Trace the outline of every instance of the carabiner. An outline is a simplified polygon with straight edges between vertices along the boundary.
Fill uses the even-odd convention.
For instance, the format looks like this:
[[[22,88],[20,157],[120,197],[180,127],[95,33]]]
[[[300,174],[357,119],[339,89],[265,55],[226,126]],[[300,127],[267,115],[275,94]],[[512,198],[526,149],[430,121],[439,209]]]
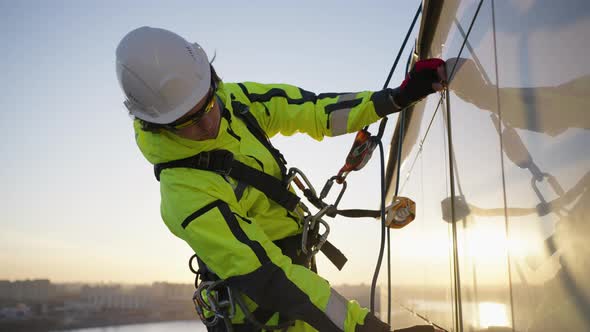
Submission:
[[[287,184],[288,186],[291,182],[295,182],[295,183],[300,190],[303,191],[306,189],[305,187],[297,177],[298,174],[301,178],[302,178],[306,185],[308,190],[310,190],[313,194],[317,196],[315,189],[307,177],[300,169],[293,167],[292,167],[288,170],[287,179]]]
[[[227,318],[231,319],[235,314],[235,307],[230,286],[224,285],[223,286],[224,280],[219,280],[210,284],[205,291],[207,300],[208,300],[211,308],[217,317],[224,319]],[[227,293],[227,300],[220,300],[221,295],[220,294],[220,290],[216,288],[221,286]],[[229,307],[229,312],[226,311]]]
[[[217,324],[219,320],[218,316],[214,314],[210,319],[205,316],[205,311],[213,312],[212,308],[203,297],[203,292],[214,282],[201,282],[194,293],[192,299],[196,310],[199,317],[205,326],[213,326]]]
[[[320,251],[322,247],[326,242],[329,234],[330,232],[330,227],[328,223],[322,219],[319,219],[319,222],[324,226],[325,230],[319,237],[319,242],[315,245],[314,254]]]
[[[542,182],[545,178],[553,190],[558,196],[562,197],[565,193],[565,192],[554,176],[548,173],[540,173],[540,177],[533,176],[531,179],[531,185],[535,193],[540,201],[536,208],[539,216],[543,216],[548,214],[552,212],[558,213],[558,211],[553,211],[551,204],[547,202],[537,185],[537,182]]]
[[[319,199],[322,200],[327,196],[331,189],[334,183],[335,182],[336,182],[342,185],[342,187],[335,202],[331,206],[335,209],[338,205],[347,187],[347,183],[343,178],[341,183],[340,181],[339,183],[339,177],[340,176],[336,175],[327,180],[320,194],[320,195]],[[332,217],[333,217],[333,215],[327,214]]]
[[[312,256],[316,254],[327,240],[327,238],[330,232],[330,227],[328,223],[320,218],[324,215],[329,211],[332,206],[327,206],[321,210],[315,215],[310,215],[305,218],[303,228],[301,247],[302,251],[304,254]],[[324,226],[325,230],[321,235],[318,227],[318,235],[319,239],[317,243],[313,244],[310,248],[311,250],[311,254],[308,249],[308,244],[309,232],[319,226],[320,223]]]
[[[224,280],[220,280],[216,281],[204,281],[199,284],[192,298],[197,313],[203,324],[210,327],[216,325],[219,321],[219,319],[232,319],[235,315],[236,311],[233,297],[231,289],[229,286],[223,284]],[[227,291],[227,300],[221,300],[221,291]],[[213,313],[212,317],[206,318],[205,311]]]

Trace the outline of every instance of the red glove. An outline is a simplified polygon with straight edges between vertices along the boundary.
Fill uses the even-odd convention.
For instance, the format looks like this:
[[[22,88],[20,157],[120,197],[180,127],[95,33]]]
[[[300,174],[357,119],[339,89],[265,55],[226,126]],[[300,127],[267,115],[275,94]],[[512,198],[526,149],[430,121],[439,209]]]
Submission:
[[[398,107],[402,109],[419,101],[433,92],[442,90],[446,86],[445,63],[442,59],[436,58],[419,60],[408,74],[398,89],[394,89],[392,94],[393,100]]]

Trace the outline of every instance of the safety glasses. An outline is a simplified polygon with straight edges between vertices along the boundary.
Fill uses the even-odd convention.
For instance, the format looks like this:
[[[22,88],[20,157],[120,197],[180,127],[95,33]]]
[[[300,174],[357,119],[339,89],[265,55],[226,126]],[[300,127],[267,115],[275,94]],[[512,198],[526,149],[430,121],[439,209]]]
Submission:
[[[169,130],[173,131],[177,131],[191,126],[196,124],[200,122],[204,116],[212,110],[215,104],[215,94],[216,86],[213,84],[209,92],[205,105],[200,109],[188,118],[180,122],[176,121],[170,124],[163,125],[163,127]]]

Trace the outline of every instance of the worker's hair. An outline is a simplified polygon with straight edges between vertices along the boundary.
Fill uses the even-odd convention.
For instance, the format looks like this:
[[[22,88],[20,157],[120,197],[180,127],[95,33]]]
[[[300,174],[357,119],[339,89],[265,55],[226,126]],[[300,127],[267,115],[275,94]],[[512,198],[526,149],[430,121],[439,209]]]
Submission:
[[[158,133],[163,129],[163,125],[150,122],[149,122],[135,117],[133,117],[139,121],[142,130],[147,131],[154,133]],[[213,81],[217,87],[222,80],[221,79],[216,72],[213,66],[213,65],[210,64],[212,83]]]

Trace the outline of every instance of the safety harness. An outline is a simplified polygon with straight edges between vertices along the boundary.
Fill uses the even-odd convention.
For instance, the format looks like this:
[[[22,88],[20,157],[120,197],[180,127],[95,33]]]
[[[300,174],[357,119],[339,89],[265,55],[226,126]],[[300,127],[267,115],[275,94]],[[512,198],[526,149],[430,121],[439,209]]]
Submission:
[[[269,198],[303,220],[303,234],[275,241],[275,244],[296,263],[316,271],[315,264],[315,254],[321,251],[340,271],[348,259],[339,250],[327,240],[330,226],[321,218],[325,215],[335,216],[336,207],[345,189],[345,184],[335,204],[328,204],[323,201],[336,178],[329,179],[319,197],[303,173],[298,168],[292,168],[287,171],[285,158],[272,144],[250,111],[248,106],[235,100],[235,96],[231,95],[233,114],[244,122],[252,135],[269,151],[280,167],[282,180],[247,165],[235,159],[233,153],[222,149],[202,152],[193,156],[154,165],[155,178],[159,181],[162,170],[173,168],[188,168],[211,171],[225,177],[229,177],[253,187],[262,192]],[[212,328],[223,330],[233,329],[239,325],[232,326],[231,320],[238,305],[245,314],[249,326],[274,330],[286,328],[293,322],[282,322],[276,326],[266,326],[262,323],[270,318],[272,312],[258,308],[253,314],[247,310],[238,292],[232,292],[230,287],[209,270],[205,264],[194,254],[189,263],[190,269],[196,274],[195,283],[196,290],[193,296],[193,301],[198,314],[204,324]],[[320,210],[316,214],[312,214],[299,197],[289,188],[292,181],[302,190],[309,201]],[[230,112],[221,104],[224,117],[231,122]],[[199,266],[198,270],[193,269],[192,262],[196,258]],[[214,314],[210,317],[206,316],[207,311]],[[324,231],[320,233],[320,225],[324,226]],[[306,188],[298,177],[303,178]],[[248,95],[245,87],[241,86],[243,91]]]
[[[236,116],[243,120],[249,130],[269,151],[280,167],[283,181],[247,165],[235,159],[232,152],[224,150],[205,151],[190,157],[154,165],[155,178],[159,181],[161,172],[166,169],[173,168],[188,168],[212,171],[223,176],[227,176],[251,186],[262,192],[269,198],[289,211],[299,215],[304,221],[302,244],[302,251],[310,256],[308,260],[312,261],[314,255],[321,250],[340,271],[348,259],[340,251],[327,240],[329,229],[328,224],[321,220],[322,216],[334,210],[337,203],[330,205],[323,202],[323,197],[318,197],[313,188],[303,173],[298,168],[292,168],[287,172],[285,157],[274,147],[250,111],[248,106],[235,100],[232,94],[232,107]],[[309,210],[295,193],[288,189],[292,181],[302,188],[297,175],[303,177],[308,186],[304,192],[306,197],[319,209],[324,209],[323,213],[311,216]],[[315,225],[321,223],[326,230],[321,234],[319,232],[319,226]],[[229,117],[229,111],[224,108],[224,116]],[[335,216],[331,212],[329,216]],[[303,215],[302,211],[308,214]]]
[[[301,199],[292,192],[286,189],[283,182],[272,176],[249,166],[235,159],[233,154],[229,151],[225,150],[214,150],[212,151],[206,151],[190,157],[178,160],[157,164],[154,167],[156,177],[159,181],[160,174],[164,169],[173,168],[190,168],[203,170],[207,170],[242,181],[264,193],[268,197],[289,211],[293,212]]]

